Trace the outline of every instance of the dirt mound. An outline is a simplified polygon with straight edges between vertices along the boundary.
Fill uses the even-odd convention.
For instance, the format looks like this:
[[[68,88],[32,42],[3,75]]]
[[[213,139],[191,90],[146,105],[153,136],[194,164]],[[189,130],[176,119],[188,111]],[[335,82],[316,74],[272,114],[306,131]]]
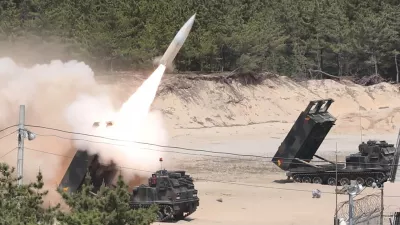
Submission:
[[[209,127],[243,126],[264,123],[273,123],[275,128],[289,129],[300,112],[304,110],[310,100],[326,98],[332,98],[336,101],[331,107],[330,112],[338,119],[337,124],[331,132],[340,133],[360,133],[360,121],[364,130],[370,132],[392,132],[398,129],[400,124],[400,95],[398,86],[385,83],[381,83],[365,87],[349,81],[319,80],[313,80],[298,82],[294,81],[287,77],[279,76],[266,78],[258,85],[245,85],[237,79],[232,79],[227,76],[211,75],[172,75],[166,74],[153,107],[160,110],[164,113],[166,121],[172,128],[197,129]],[[101,82],[113,86],[118,90],[118,94],[128,97],[140,84],[143,79],[142,75],[132,76],[122,75],[124,76],[98,77]]]

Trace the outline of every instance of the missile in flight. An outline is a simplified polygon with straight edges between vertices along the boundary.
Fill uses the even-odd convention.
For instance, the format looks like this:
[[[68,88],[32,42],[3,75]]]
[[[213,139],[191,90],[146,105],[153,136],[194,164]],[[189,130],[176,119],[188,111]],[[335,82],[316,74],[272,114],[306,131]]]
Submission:
[[[165,67],[169,67],[184,43],[189,34],[194,22],[196,14],[194,14],[181,28],[175,36],[162,57],[159,62],[159,64],[163,64]],[[109,121],[101,122],[95,121],[92,126],[93,128],[104,127],[109,128],[107,127],[111,127],[115,124],[114,123],[113,121]]]
[[[187,38],[190,31],[193,25],[195,18],[196,14],[194,14],[181,28],[175,36],[174,38],[168,47],[166,51],[162,57],[159,62],[159,64],[162,64],[167,67],[167,66],[171,65],[171,64],[174,59]]]

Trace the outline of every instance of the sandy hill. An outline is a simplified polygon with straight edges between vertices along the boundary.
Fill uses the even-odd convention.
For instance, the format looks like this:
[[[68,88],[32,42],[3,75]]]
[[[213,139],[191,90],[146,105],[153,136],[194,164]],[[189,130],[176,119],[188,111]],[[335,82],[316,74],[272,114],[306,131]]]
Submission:
[[[210,76],[200,76],[170,75],[166,74],[153,107],[160,110],[164,113],[167,124],[172,128],[190,128],[194,129],[208,127],[241,126],[264,123],[271,123],[271,130],[279,127],[283,129],[289,129],[301,110],[304,110],[310,100],[333,98],[335,101],[329,110],[338,119],[337,124],[332,132],[341,133],[360,133],[360,120],[364,130],[370,133],[395,132],[400,126],[400,94],[398,86],[386,83],[382,83],[367,87],[358,85],[349,81],[319,80],[313,80],[297,82],[287,77],[280,76],[266,79],[260,85],[244,85],[240,82],[233,80],[229,82]],[[117,89],[117,93],[127,98],[142,82],[145,76],[115,75],[117,76],[101,76],[97,78],[100,83],[107,84]]]

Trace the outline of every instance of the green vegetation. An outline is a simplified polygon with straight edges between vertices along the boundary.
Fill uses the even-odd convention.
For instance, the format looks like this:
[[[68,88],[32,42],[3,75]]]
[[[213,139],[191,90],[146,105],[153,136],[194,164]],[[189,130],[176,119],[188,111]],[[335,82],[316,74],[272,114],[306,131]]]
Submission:
[[[42,173],[38,173],[36,182],[18,187],[17,183],[18,179],[13,177],[14,169],[5,164],[0,163],[0,216],[1,220],[0,224],[15,225],[23,224],[27,225],[40,224],[53,225],[56,220],[58,224],[65,225],[118,225],[122,224],[131,225],[147,225],[155,221],[157,216],[157,206],[153,206],[148,209],[132,210],[129,206],[129,194],[127,185],[124,183],[120,175],[115,188],[110,188],[103,186],[97,194],[93,194],[91,191],[93,187],[90,183],[90,176],[87,176],[86,182],[81,191],[71,194],[60,192],[65,202],[70,207],[70,212],[64,212],[60,210],[60,205],[46,208],[42,207],[43,199],[49,191],[42,191],[43,186]]]
[[[6,42],[11,46],[25,40],[36,40],[41,43],[61,42],[65,44],[65,57],[84,60],[95,68],[122,70],[150,65],[154,57],[162,54],[177,31],[192,14],[197,13],[196,21],[188,39],[175,61],[177,71],[240,71],[244,73],[267,71],[292,76],[305,76],[320,71],[338,76],[379,74],[394,78],[396,71],[396,59],[400,46],[400,3],[396,0],[272,0],[268,1],[254,0],[210,0],[206,1],[180,0],[155,1],[151,0],[85,0],[1,0],[0,5],[0,41]]]
[[[52,224],[59,211],[59,205],[53,208],[42,208],[43,198],[47,193],[47,191],[42,191],[43,185],[42,175],[39,171],[36,182],[18,187],[17,184],[18,179],[13,177],[14,169],[5,164],[0,163],[0,216],[1,220],[0,224],[14,225],[21,224],[27,224],[31,225],[40,223],[45,224]]]
[[[76,194],[69,194],[60,192],[67,205],[71,208],[71,213],[58,216],[58,221],[59,221],[65,224],[74,224],[107,225],[119,225],[123,224],[146,225],[156,221],[158,209],[156,205],[153,206],[148,209],[143,209],[135,210],[131,209],[129,204],[130,200],[130,194],[128,191],[128,186],[123,182],[121,174],[118,178],[117,184],[115,188],[111,189],[103,185],[96,194],[92,192],[94,186],[90,184],[91,179],[89,172],[85,179],[86,179],[85,184],[83,184],[81,191]]]

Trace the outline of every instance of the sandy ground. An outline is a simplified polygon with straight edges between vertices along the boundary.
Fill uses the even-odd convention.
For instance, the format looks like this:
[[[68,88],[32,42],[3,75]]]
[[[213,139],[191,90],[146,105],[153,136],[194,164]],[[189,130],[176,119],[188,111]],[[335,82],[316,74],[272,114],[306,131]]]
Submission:
[[[247,87],[235,82],[229,84],[207,80],[191,80],[167,75],[159,89],[159,93],[153,105],[153,109],[162,111],[170,139],[169,145],[233,153],[273,156],[277,149],[301,111],[305,109],[309,101],[324,98],[332,98],[336,100],[329,111],[339,120],[319,149],[318,154],[333,159],[337,148],[340,162],[346,154],[358,152],[358,144],[371,138],[395,143],[400,125],[400,92],[397,86],[384,83],[368,87],[364,87],[347,82],[336,82],[331,80],[311,81],[297,83],[285,77],[269,79],[259,86]],[[209,157],[174,153],[164,156],[164,166],[171,169],[185,169],[196,179],[195,184],[199,192],[200,208],[186,220],[176,223],[189,225],[212,224],[228,225],[245,224],[298,225],[308,224],[312,225],[333,224],[335,205],[334,187],[315,185],[275,182],[286,178],[284,172],[266,160],[247,157]],[[100,83],[108,85],[115,95],[120,97],[120,104],[129,97],[143,80],[141,76],[105,76],[98,79]],[[400,197],[388,197],[400,195],[400,183],[388,183],[385,188],[385,213],[400,209]],[[321,199],[313,199],[310,192],[317,187],[323,192]],[[51,163],[55,156],[41,155],[40,161]],[[16,154],[8,154],[6,160],[16,161]],[[10,140],[15,147],[15,136],[9,136],[2,141]],[[209,154],[170,149],[182,153]],[[365,195],[378,190],[367,189],[361,195]],[[339,202],[345,201],[348,196],[339,196]],[[5,154],[9,149],[5,149],[0,154]],[[32,154],[27,151],[26,159]],[[232,184],[228,182],[233,182],[242,184]]]
[[[197,212],[193,214],[185,221],[179,221],[178,224],[265,224],[287,225],[291,224],[295,225],[300,224],[333,224],[332,219],[335,209],[335,195],[331,194],[335,189],[331,187],[316,187],[315,185],[276,184],[272,183],[273,176],[267,177],[259,177],[262,181],[256,184],[271,188],[255,187],[247,187],[235,185],[201,182],[197,182],[196,187],[200,190],[199,195],[201,199],[201,204]],[[319,199],[312,199],[310,190],[318,188],[322,191],[322,197]],[[385,198],[385,205],[390,206],[392,211],[397,199],[392,198]],[[387,185],[386,192],[394,192],[396,187]],[[346,201],[348,196],[340,195],[338,198],[339,202]],[[283,190],[278,188],[288,188],[306,190],[308,191],[299,191]],[[222,198],[222,203],[216,200]],[[367,194],[367,190],[362,194]]]
[[[152,108],[163,111],[166,125],[171,139],[168,145],[233,153],[273,156],[277,149],[301,111],[305,109],[309,101],[332,97],[335,101],[329,111],[338,119],[336,124],[318,151],[319,155],[333,159],[337,148],[339,161],[344,160],[344,156],[358,151],[358,144],[369,139],[386,140],[391,143],[396,143],[398,131],[400,127],[400,96],[398,87],[385,83],[368,87],[364,87],[347,82],[336,82],[331,80],[311,81],[297,83],[285,77],[279,77],[267,80],[257,87],[246,87],[238,83],[227,84],[204,80],[189,80],[166,76]],[[164,166],[172,169],[185,169],[196,179],[195,186],[199,190],[200,204],[199,209],[186,220],[176,223],[192,225],[204,224],[230,224],[312,225],[333,224],[335,205],[334,187],[315,185],[275,182],[286,178],[283,172],[267,160],[239,157],[209,157],[172,153],[164,156]],[[388,197],[400,195],[400,183],[388,183],[385,188],[385,213],[400,209],[400,197]],[[121,77],[115,82],[120,93],[131,93],[138,84],[127,77]],[[321,199],[312,199],[311,191],[317,187],[323,192]],[[169,150],[192,154],[209,154],[173,149]],[[379,191],[368,188],[360,195],[365,195]],[[346,201],[348,196],[339,195],[338,202]],[[103,82],[109,84],[114,83],[103,78]],[[247,185],[230,184],[233,182]]]
[[[281,182],[286,178],[284,173],[266,160],[249,161],[244,158],[232,159],[171,154],[165,159],[178,162],[177,168],[188,170],[196,180],[195,185],[199,191],[200,205],[197,211],[184,221],[179,221],[178,224],[252,224],[293,225],[308,224],[313,225],[332,224],[335,207],[335,187],[311,184],[300,184]],[[195,148],[211,149],[217,151],[264,155],[272,156],[279,145],[283,136],[278,136],[274,138],[262,138],[263,125],[257,125],[253,127],[241,127],[242,130],[250,129],[254,131],[253,135],[229,130],[235,134],[224,132],[224,128],[216,128],[192,131],[188,136],[175,136],[172,140],[172,144]],[[321,156],[335,156],[336,142],[338,142],[339,161],[345,154],[355,151],[361,137],[352,135],[328,135],[327,140],[319,151]],[[400,183],[387,183],[385,187],[385,195],[384,202],[386,215],[395,210],[400,210]],[[397,135],[364,135],[363,140],[373,137],[380,139],[385,139],[391,142],[396,141]],[[322,198],[313,200],[311,192],[316,187],[322,191]],[[377,189],[367,188],[357,198],[373,193],[380,193]],[[338,195],[338,203],[348,200],[348,195]],[[217,182],[203,181],[206,180],[219,181]],[[222,198],[222,202],[216,201]],[[374,204],[377,208],[381,206]]]

